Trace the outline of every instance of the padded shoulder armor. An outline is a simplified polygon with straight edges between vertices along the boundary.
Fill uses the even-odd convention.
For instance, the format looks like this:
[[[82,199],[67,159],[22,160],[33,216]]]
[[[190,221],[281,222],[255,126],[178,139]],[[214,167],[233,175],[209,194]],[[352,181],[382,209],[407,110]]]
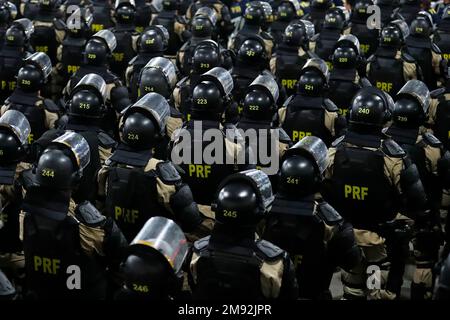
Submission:
[[[278,130],[279,137],[279,141],[283,143],[290,143],[291,141],[290,137],[289,136],[285,131],[285,130],[281,128],[277,128]]]
[[[59,107],[51,100],[49,99],[45,99],[43,100],[44,108],[47,110],[51,112],[56,113],[60,111]]]
[[[318,33],[314,35],[310,40],[312,42],[316,42],[320,35],[320,33]]]
[[[211,236],[207,236],[194,242],[194,251],[199,252],[200,252],[206,249],[209,243],[210,237]]]
[[[257,248],[259,249],[260,253],[262,253],[266,261],[267,260],[276,260],[280,258],[285,252],[284,250],[273,244],[272,243],[265,240],[258,240],[256,243]]]
[[[345,136],[342,136],[333,141],[331,145],[332,147],[336,147],[344,140]]]
[[[410,63],[415,63],[416,61],[412,56],[405,52],[402,52],[401,56],[403,61]]]
[[[376,56],[375,55],[371,55],[367,60],[367,63],[370,63],[376,61]]]
[[[75,213],[77,218],[81,220],[81,222],[90,226],[95,225],[97,225],[106,220],[106,217],[101,214],[89,201],[85,201],[83,202],[77,206]]]
[[[432,134],[428,132],[427,132],[423,134],[423,140],[429,145],[433,147],[434,147],[438,148],[442,146],[442,142],[436,137]]]
[[[53,23],[56,30],[66,30],[67,28],[67,26],[63,20],[59,19],[54,19]]]
[[[433,42],[432,41],[432,45],[431,47],[432,51],[438,54],[442,54],[441,49]]]
[[[337,106],[329,99],[324,99],[324,107],[325,107],[327,111],[333,112],[337,112],[338,110]]]
[[[430,92],[431,98],[435,99],[439,97],[441,95],[445,93],[446,89],[447,88],[440,88],[435,90],[434,89],[431,93]]]
[[[116,142],[115,140],[106,133],[105,132],[101,132],[99,133],[98,134],[98,138],[99,144],[103,147],[108,149],[111,148],[115,147],[117,143]]]
[[[264,31],[263,30],[260,34],[261,37],[266,40],[270,40],[273,41],[273,37],[268,33]]]
[[[342,217],[331,205],[326,202],[323,202],[318,204],[318,209],[317,213],[327,225],[332,226],[336,225],[343,221]]]
[[[391,157],[400,158],[405,156],[406,155],[405,151],[393,140],[391,139],[387,139],[383,141],[382,145],[383,149],[383,152],[387,155]]]
[[[172,185],[175,184],[181,180],[181,177],[176,169],[173,164],[169,161],[164,161],[166,162],[161,162],[156,165],[156,171],[159,178],[166,184]]]
[[[283,107],[287,107],[293,99],[294,97],[294,95],[292,95],[288,97],[284,102],[282,106]]]

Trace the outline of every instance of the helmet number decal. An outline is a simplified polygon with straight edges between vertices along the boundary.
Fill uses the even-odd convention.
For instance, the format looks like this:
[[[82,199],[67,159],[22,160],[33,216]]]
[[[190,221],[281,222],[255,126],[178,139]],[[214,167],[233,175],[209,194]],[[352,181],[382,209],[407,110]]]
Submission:
[[[207,99],[203,98],[198,98],[196,102],[197,102],[198,105],[207,105],[208,103]]]
[[[49,177],[54,178],[55,174],[53,169],[44,169],[41,171],[41,175],[44,177]]]
[[[224,217],[235,218],[237,218],[237,211],[231,210],[223,210],[223,213]]]
[[[299,183],[299,179],[297,178],[291,177],[287,177],[287,183],[290,184],[294,184],[298,185]]]
[[[258,111],[259,110],[259,106],[257,105],[250,105],[249,108],[250,111]]]
[[[134,133],[128,133],[127,137],[129,141],[130,140],[139,140],[139,135]]]
[[[366,115],[370,114],[370,109],[368,108],[360,108],[358,111],[358,113],[366,114]]]
[[[90,104],[88,103],[80,103],[79,106],[80,109],[84,109],[86,110],[90,109]]]

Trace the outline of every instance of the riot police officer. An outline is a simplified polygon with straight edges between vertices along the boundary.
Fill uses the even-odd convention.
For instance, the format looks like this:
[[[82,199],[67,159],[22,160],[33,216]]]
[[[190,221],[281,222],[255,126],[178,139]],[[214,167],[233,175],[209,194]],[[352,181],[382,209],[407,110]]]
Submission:
[[[20,207],[22,202],[21,175],[24,170],[29,169],[30,165],[24,161],[26,161],[28,149],[28,135],[31,130],[29,122],[23,114],[14,110],[8,110],[0,119],[0,147],[3,151],[0,161],[0,171],[1,175],[0,184],[0,201],[2,205],[2,211],[0,215],[0,268],[2,269],[15,279],[23,278],[24,259],[22,251],[22,244],[19,238],[19,219]]]
[[[45,99],[40,95],[40,91],[45,85],[52,69],[51,60],[45,53],[39,52],[31,55],[24,61],[24,65],[19,71],[17,77],[17,87],[14,91],[11,96],[7,98],[1,109],[1,115],[8,110],[16,110],[21,112],[25,115],[31,126],[31,132],[27,139],[30,144],[41,136],[45,131],[54,127],[59,117],[60,110],[51,99]]]
[[[313,37],[310,41],[310,50],[316,54],[320,58],[327,62],[329,68],[331,69],[331,58],[336,44],[344,30],[346,23],[346,12],[345,12],[339,8],[333,8],[328,11],[324,19],[323,26],[320,32]]]
[[[446,60],[450,59],[450,5],[447,5],[443,11],[441,20],[437,23],[436,30],[433,37],[433,41],[440,49],[442,53],[442,58]]]
[[[386,26],[388,24],[393,20],[402,18],[399,14],[400,4],[400,0],[375,0],[375,5],[377,5],[380,9],[381,17],[381,21],[382,27]]]
[[[194,243],[192,254],[189,260],[189,279],[194,299],[226,299],[232,297],[236,299],[296,299],[298,295],[298,287],[292,262],[286,252],[268,241],[255,239],[256,224],[267,215],[274,199],[270,182],[268,176],[259,170],[248,170],[227,177],[219,186],[213,204],[216,220],[211,236],[199,240]],[[274,268],[263,268],[269,263]]]
[[[71,298],[96,299],[104,299],[106,295],[107,280],[106,267],[111,271],[117,270],[127,244],[122,234],[112,219],[102,216],[89,201],[77,204],[71,198],[71,192],[83,174],[83,170],[89,162],[89,145],[83,137],[73,132],[67,132],[52,142],[41,154],[31,174],[31,180],[24,199],[23,210],[21,214],[21,238],[24,246],[27,289],[26,295],[32,299],[67,299]],[[69,285],[68,276],[75,274],[77,279]]]
[[[180,227],[173,221],[164,217],[151,217],[145,224],[131,243],[125,260],[122,264],[121,269],[124,275],[124,286],[116,296],[117,300],[172,300],[178,298],[181,292],[184,276],[182,268],[187,256],[189,250],[187,240]]]
[[[357,0],[352,10],[348,32],[353,35],[357,37],[360,43],[360,49],[364,57],[368,58],[374,53],[378,46],[379,40],[378,42],[379,30],[375,28],[371,29],[367,28],[367,21],[371,15],[368,11],[369,6],[373,6],[373,0]]]
[[[332,0],[312,0],[311,2],[309,15],[309,19],[314,25],[316,32],[321,32],[323,22],[327,12],[330,8],[334,7],[334,4]]]
[[[282,0],[275,11],[275,20],[270,26],[270,33],[273,38],[275,45],[278,46],[282,42],[285,31],[289,24],[293,22],[297,22],[301,17],[303,13],[300,6],[300,1],[296,0]]]
[[[332,57],[333,68],[330,74],[329,91],[328,98],[334,102],[338,108],[341,115],[347,117],[351,101],[356,92],[364,86],[370,86],[370,84],[366,78],[361,77],[358,71],[364,68],[363,61],[360,51],[360,45],[358,39],[352,35],[343,35],[336,44],[336,47]]]
[[[1,76],[0,97],[0,103],[3,103],[6,98],[11,95],[17,85],[16,76],[25,59],[31,55],[30,51],[29,42],[30,36],[34,29],[32,23],[29,19],[24,18],[14,21],[13,23],[6,32],[4,44],[0,50],[0,72]]]
[[[188,185],[184,184],[179,174],[171,162],[159,160],[153,156],[153,149],[165,134],[167,119],[170,113],[170,108],[165,98],[157,93],[149,93],[125,111],[120,126],[121,142],[115,151],[98,174],[99,197],[104,199],[105,209],[106,214],[115,220],[127,239],[131,241],[150,217],[155,216],[174,217],[186,232],[203,231],[204,218],[199,212]]]
[[[441,76],[442,62],[441,51],[437,45],[433,43],[430,37],[432,33],[433,25],[432,18],[429,13],[422,11],[412,22],[410,26],[410,34],[405,41],[405,50],[414,58],[421,69],[424,82],[430,90],[436,89]]]
[[[178,51],[182,45],[185,40],[183,35],[186,28],[187,22],[179,15],[177,11],[178,7],[178,2],[179,1],[175,0],[162,1],[163,10],[152,17],[151,25],[160,25],[164,26],[167,30],[169,34],[169,39],[166,54],[175,57]]]
[[[136,46],[138,34],[135,30],[136,29],[135,22],[136,9],[134,0],[116,0],[114,15],[116,23],[114,28],[110,29],[116,38],[117,45],[112,54],[112,58],[110,64],[111,71],[118,76],[123,82],[125,79],[125,72],[129,62],[136,54]]]
[[[302,69],[297,87],[297,92],[286,100],[282,108],[278,109],[279,124],[286,132],[294,143],[298,141],[303,137],[312,135],[321,138],[328,146],[336,138],[343,134],[346,125],[345,118],[338,114],[338,109],[334,103],[325,96],[325,92],[328,88],[329,72],[326,64],[323,60],[316,58],[308,60]]]
[[[278,162],[273,161],[274,157],[280,159],[292,142],[282,128],[278,128],[274,126],[273,121],[276,114],[279,91],[277,83],[271,74],[266,73],[258,76],[250,85],[243,100],[243,110],[237,128],[243,130],[246,136],[249,140],[250,146],[254,156],[258,158],[254,162],[258,168],[262,170],[269,176],[274,176],[278,170]],[[266,154],[261,154],[263,150],[266,150]],[[267,159],[272,159],[272,161],[267,161]]]
[[[288,97],[296,92],[296,84],[299,78],[301,70],[308,59],[315,57],[317,56],[310,51],[309,50],[309,41],[314,34],[314,27],[311,22],[304,20],[299,20],[301,21],[289,24],[284,32],[283,38],[283,42],[279,44],[276,51],[273,55],[270,61],[270,66],[271,72],[281,81],[281,85],[285,90]]]
[[[11,23],[16,17],[17,15],[17,10],[16,6],[12,3],[7,1],[2,1],[2,3],[0,3],[0,49],[4,42],[5,36],[5,34]]]
[[[409,34],[409,29],[407,24],[401,20],[395,20],[381,30],[380,43],[378,48],[372,56],[367,61],[366,71],[367,77],[372,84],[378,88],[388,93],[393,93],[398,92],[403,85],[409,80],[422,78],[420,68],[412,56],[401,50],[405,40]]]
[[[418,299],[431,298],[432,292],[432,268],[438,259],[440,243],[440,233],[434,231],[440,229],[439,212],[442,199],[442,189],[445,185],[450,186],[444,179],[448,174],[440,169],[444,167],[449,167],[450,154],[446,153],[441,142],[423,127],[430,102],[430,94],[426,85],[418,80],[409,80],[397,95],[392,117],[393,123],[384,133],[389,136],[403,148],[417,168],[426,193],[434,220],[432,224],[416,231],[414,246],[414,252],[417,266],[411,287],[411,299]]]
[[[141,34],[149,25],[151,20],[152,10],[151,4],[147,3],[147,1],[143,0],[135,0],[136,11],[135,18],[136,31]]]
[[[136,101],[138,97],[138,80],[140,72],[145,65],[153,58],[156,57],[163,56],[168,47],[169,35],[168,31],[162,25],[157,25],[155,26],[149,26],[139,37],[137,41],[137,56],[130,60],[125,74],[126,84],[130,92],[130,98],[132,101]]]
[[[115,25],[112,19],[113,11],[113,6],[110,0],[90,0],[92,4],[93,14],[93,21],[91,27],[93,33],[96,33],[102,30],[111,28]]]
[[[293,260],[299,287],[300,298],[319,299],[332,298],[329,290],[330,282],[334,269],[337,266],[349,271],[361,261],[361,253],[355,242],[352,226],[343,220],[337,211],[326,202],[322,200],[319,193],[324,172],[327,166],[327,147],[318,137],[309,136],[302,139],[285,153],[278,176],[278,188],[272,208],[265,224],[264,239],[268,240],[281,247],[285,248]]]
[[[261,28],[270,21],[272,15],[270,6],[267,2],[259,1],[251,1],[248,5],[244,14],[245,21],[242,29],[238,30],[229,37],[228,48],[237,54],[243,44],[246,40],[256,36],[260,37],[263,41],[266,56],[270,57],[274,46],[274,42],[272,36]]]
[[[194,87],[192,93],[191,118],[177,133],[173,139],[173,146],[170,154],[172,162],[180,166],[184,171],[183,179],[191,188],[196,202],[202,205],[209,206],[213,198],[214,188],[228,175],[238,171],[242,168],[247,168],[246,159],[248,159],[248,148],[238,144],[242,138],[232,124],[222,124],[225,110],[232,103],[231,94],[233,87],[233,79],[228,71],[220,67],[215,67],[202,75]],[[200,163],[194,160],[194,146],[197,150],[199,143],[203,152],[209,145],[208,139],[203,139],[203,134],[208,130],[215,133],[218,145],[215,158],[209,160],[202,158]]]
[[[334,142],[328,153],[330,163],[325,173],[324,197],[355,229],[355,239],[364,252],[364,261],[350,273],[343,273],[342,278],[344,286],[344,299],[395,299],[399,294],[403,275],[405,254],[409,249],[397,245],[404,243],[405,229],[399,228],[394,219],[399,211],[421,223],[428,218],[426,212],[427,198],[416,167],[397,143],[382,134],[381,129],[390,118],[393,102],[389,95],[374,87],[361,88],[352,101],[348,131],[344,136]],[[386,285],[380,281],[378,286],[367,288],[365,284],[369,265],[378,266],[380,273],[385,267],[388,260],[391,264]]]
[[[63,41],[65,34],[64,26],[61,22],[62,14],[60,7],[61,3],[60,0],[40,0],[39,5],[39,9],[35,18],[32,20],[34,25],[34,31],[31,37],[31,45],[36,52],[42,52],[48,55],[52,61],[52,65],[57,63],[57,49],[59,44]]]
[[[76,85],[84,76],[90,73],[95,73],[103,78],[107,85],[107,104],[112,106],[115,111],[119,112],[121,111],[130,104],[128,91],[117,76],[111,72],[108,66],[108,61],[111,57],[113,52],[117,45],[116,39],[113,33],[108,30],[101,30],[92,36],[86,44],[84,52],[83,63],[76,73],[72,75],[64,90],[65,96],[69,96]],[[115,123],[110,125],[115,127]]]
[[[405,0],[401,5],[399,9],[398,14],[401,15],[408,25],[410,25],[417,15],[418,12],[421,11],[421,1],[419,0]]]

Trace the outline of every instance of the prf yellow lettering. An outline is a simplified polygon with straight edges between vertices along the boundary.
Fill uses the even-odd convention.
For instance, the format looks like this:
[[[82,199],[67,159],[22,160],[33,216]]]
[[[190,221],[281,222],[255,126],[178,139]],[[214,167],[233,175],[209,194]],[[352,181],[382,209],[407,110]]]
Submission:
[[[354,200],[364,200],[367,198],[368,194],[368,187],[353,186],[349,185],[345,185],[344,188],[344,197],[346,198],[350,198]]]
[[[381,90],[389,93],[392,89],[393,85],[392,83],[382,82],[376,82],[376,84],[377,88]]]
[[[210,173],[211,173],[211,166],[209,165],[198,165],[190,164],[189,167],[189,174],[191,177],[194,176],[197,178],[208,178]]]
[[[297,131],[294,130],[292,133],[292,140],[293,142],[298,141],[307,136],[311,136],[312,134],[311,132]]]
[[[115,219],[116,221],[121,220],[126,223],[134,224],[138,218],[139,216],[139,211],[134,209],[120,208],[122,207],[115,206],[114,210],[115,214]]]
[[[289,89],[293,89],[294,88],[296,83],[297,83],[297,80],[295,79],[282,79],[282,86]]]
[[[57,274],[59,269],[60,269],[60,260],[58,259],[51,259],[46,257],[34,256],[34,270],[38,272],[55,275]]]

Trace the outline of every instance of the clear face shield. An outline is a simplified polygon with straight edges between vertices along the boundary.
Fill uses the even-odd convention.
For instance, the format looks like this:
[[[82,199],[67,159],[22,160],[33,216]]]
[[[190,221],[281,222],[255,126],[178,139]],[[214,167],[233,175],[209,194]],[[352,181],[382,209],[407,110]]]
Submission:
[[[225,96],[230,96],[233,89],[234,85],[233,79],[230,73],[225,69],[221,67],[215,67],[202,75],[200,79],[200,81],[211,81],[219,85],[220,89],[224,95]]]
[[[52,141],[52,144],[60,144],[65,146],[69,148],[73,154],[75,159],[76,159],[79,170],[83,170],[89,163],[90,159],[90,149],[88,143],[83,136],[74,132],[66,132],[61,136]]]
[[[289,149],[284,156],[285,159],[290,156],[295,155],[304,155],[313,160],[318,171],[322,176],[328,165],[328,149],[324,142],[320,138],[313,136],[307,136],[302,139]]]
[[[171,88],[174,88],[177,82],[176,68],[172,61],[166,58],[162,57],[156,57],[152,59],[145,65],[144,69],[147,68],[155,68],[161,70]]]
[[[25,64],[30,64],[36,66],[42,73],[46,80],[51,73],[52,69],[52,64],[50,59],[49,56],[42,52],[37,52],[25,59]]]
[[[92,73],[85,75],[77,84],[72,92],[72,96],[77,92],[84,89],[90,90],[94,89],[101,98],[105,101],[107,93],[106,84],[103,78],[100,76],[96,74]]]
[[[22,145],[26,144],[28,140],[28,137],[31,131],[31,127],[29,122],[25,116],[21,112],[14,110],[7,110],[0,118],[0,127],[4,127],[10,129],[15,135]]]
[[[164,133],[167,121],[170,115],[170,107],[166,99],[161,95],[157,93],[148,93],[144,96],[128,109],[125,113],[127,115],[133,112],[138,108],[141,109],[152,117],[155,121],[159,128],[160,134]]]
[[[279,90],[278,85],[274,78],[271,75],[265,74],[261,75],[260,75],[251,83],[249,88],[255,87],[259,87],[269,93],[274,103],[276,103],[278,99],[279,95]]]
[[[117,46],[117,41],[115,36],[111,31],[107,30],[102,30],[93,35],[91,39],[99,39],[104,42],[105,42],[110,52],[113,52]]]
[[[426,114],[428,110],[430,103],[430,93],[428,87],[422,81],[416,80],[409,80],[399,91],[396,98],[398,99],[402,96],[410,96],[417,100],[421,105],[423,109],[424,114]]]

